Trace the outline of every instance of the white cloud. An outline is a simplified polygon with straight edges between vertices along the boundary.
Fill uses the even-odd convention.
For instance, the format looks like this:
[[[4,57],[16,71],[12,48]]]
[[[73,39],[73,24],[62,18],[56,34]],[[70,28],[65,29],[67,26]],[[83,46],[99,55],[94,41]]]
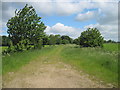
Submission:
[[[120,0],[91,0],[91,2],[118,2]]]
[[[58,15],[69,15],[75,13],[79,11],[78,6],[78,5],[70,3],[56,3],[55,7],[57,8],[55,10]],[[81,10],[81,9],[80,8],[80,10]]]
[[[5,6],[9,4],[4,3],[2,9],[2,20],[5,21],[9,19],[15,15],[15,10],[17,10],[13,7],[11,6],[7,7]]]
[[[37,11],[42,14],[45,15],[50,16],[48,15],[54,14],[61,15],[59,16],[64,16],[79,13],[77,12],[81,12],[86,8],[92,8],[92,5],[94,4],[87,2],[80,2],[76,3],[68,2],[57,1],[53,2],[55,1],[48,2],[50,1],[46,2],[48,1],[44,2],[33,2],[31,3],[29,2],[36,10]]]
[[[97,12],[92,11],[88,11],[88,12],[81,14],[81,13],[76,16],[75,20],[80,21],[85,21],[95,18],[95,16],[98,14],[94,14]]]
[[[0,35],[2,35],[7,32],[7,31],[3,29],[3,25],[5,26],[6,23],[4,23],[6,22],[2,23],[2,21],[0,21]]]
[[[88,27],[95,27],[99,29],[104,37],[106,38],[104,39],[112,39],[117,41],[118,39],[118,3],[114,2],[115,3],[111,3],[99,2],[100,3],[96,2],[98,3],[93,3],[92,8],[96,8],[99,10],[94,13],[92,12],[94,11],[90,11],[91,14],[86,14],[88,13],[81,14],[81,13],[77,15],[76,20],[80,21],[84,21],[94,18],[92,19],[96,19],[97,24],[92,24],[85,26],[85,28]]]
[[[116,3],[101,3],[100,6],[99,10],[101,14],[102,12],[104,15],[105,16],[101,16],[98,18],[98,22],[101,24],[117,24],[118,16],[118,4]]]
[[[88,2],[81,11],[87,8],[88,10],[91,9],[96,9],[94,8],[99,9],[94,11],[89,11],[85,13],[83,13],[79,12],[76,17],[76,20],[80,21],[84,21],[85,19],[85,21],[94,17],[95,18],[98,20],[96,21],[102,24],[106,24],[109,23],[113,24],[114,22],[116,24],[118,17],[117,19],[118,15],[118,3],[114,2],[112,3],[108,2],[110,3],[104,2],[98,2],[90,3]]]
[[[52,2],[52,0],[0,0],[3,2]]]
[[[53,4],[55,3],[47,2],[33,2],[35,3],[30,2],[29,4],[33,6],[37,12],[37,13],[41,13],[40,14],[49,16],[49,15],[53,14],[54,9],[54,5]]]
[[[80,1],[89,2],[118,2],[120,0],[0,0],[3,2],[82,2]]]
[[[55,25],[51,27],[49,26],[48,25],[45,31],[47,34],[54,34],[67,35],[73,38],[78,38],[76,37],[80,36],[80,34],[82,30],[83,29],[71,27],[69,26],[65,26],[65,25],[60,23],[56,23]]]
[[[11,6],[7,7],[5,6],[9,4],[7,4],[3,3],[2,12],[2,19],[0,20],[1,24],[0,26],[5,27],[6,27],[7,21],[12,17],[15,15],[15,8]]]
[[[93,7],[93,3],[81,1],[81,2],[74,3],[70,2],[58,2],[54,3],[55,7],[55,11],[53,11],[59,15],[63,15],[61,16],[67,15],[76,14],[81,12],[85,9],[91,9]]]

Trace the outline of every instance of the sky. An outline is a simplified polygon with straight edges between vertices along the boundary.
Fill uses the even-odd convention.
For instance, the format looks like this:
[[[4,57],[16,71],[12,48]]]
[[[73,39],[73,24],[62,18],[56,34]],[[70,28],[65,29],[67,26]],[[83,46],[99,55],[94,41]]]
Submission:
[[[2,14],[2,19],[0,19],[0,26],[2,26],[2,30],[0,30],[0,35],[8,35],[7,32],[7,28],[6,24],[9,19],[15,15],[15,13],[14,15],[16,9],[18,10],[22,9],[27,3],[30,7],[32,5],[35,9],[38,16],[42,17],[41,22],[42,20],[47,27],[44,31],[48,34],[54,34],[67,35],[74,39],[80,36],[81,32],[85,31],[86,29],[90,27],[91,28],[93,27],[98,28],[105,40],[109,40],[109,39],[113,40],[118,41],[118,0],[2,0],[2,6],[1,10]]]

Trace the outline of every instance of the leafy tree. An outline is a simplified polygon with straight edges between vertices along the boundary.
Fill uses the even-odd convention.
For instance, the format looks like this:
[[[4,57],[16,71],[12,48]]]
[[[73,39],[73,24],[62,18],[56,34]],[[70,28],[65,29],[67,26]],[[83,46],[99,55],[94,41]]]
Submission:
[[[56,44],[58,44],[58,45],[62,43],[62,40],[60,35],[55,35],[56,40]]]
[[[50,35],[49,38],[49,45],[55,45],[56,43],[56,39],[54,35]]]
[[[72,39],[68,36],[66,35],[61,36],[61,39],[64,40],[68,40],[69,43],[72,43]]]
[[[7,24],[8,30],[7,31],[11,40],[12,40],[13,43],[13,45],[18,45],[18,46],[23,44],[20,44],[22,40],[26,39],[31,42],[35,45],[35,47],[38,46],[36,44],[41,43],[41,38],[43,38],[44,35],[44,31],[46,27],[43,22],[40,21],[41,17],[38,16],[36,13],[35,9],[32,6],[28,6],[26,3],[25,7],[22,9],[19,10],[18,12],[17,10],[15,11],[15,16],[8,20]],[[19,45],[18,44],[19,43]]]
[[[80,45],[84,47],[94,47],[98,46],[103,47],[103,43],[104,41],[102,36],[101,35],[101,34],[97,28],[88,28],[87,30],[82,32],[80,38],[79,36],[80,41]]]
[[[69,44],[69,41],[65,39],[63,39],[62,42],[62,44]]]
[[[109,40],[107,41],[105,42],[107,43],[117,43],[113,40]]]
[[[41,39],[37,42],[35,42],[34,48],[38,48],[41,49],[43,44],[43,40]]]
[[[79,45],[80,41],[79,42],[79,38],[77,38],[73,40],[73,43]]]
[[[49,43],[49,36],[45,35],[43,38],[43,45],[48,45]]]

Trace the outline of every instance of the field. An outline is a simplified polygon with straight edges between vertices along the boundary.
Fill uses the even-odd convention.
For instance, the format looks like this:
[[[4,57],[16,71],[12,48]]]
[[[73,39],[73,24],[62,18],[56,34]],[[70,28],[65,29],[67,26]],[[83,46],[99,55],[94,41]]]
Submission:
[[[45,57],[49,56],[49,59],[44,59],[46,60],[44,61],[48,62],[50,61],[53,65],[54,63],[55,62],[59,62],[59,61],[70,65],[74,68],[79,71],[81,71],[85,73],[90,75],[90,79],[91,78],[95,80],[102,81],[105,83],[110,83],[114,85],[115,86],[117,86],[118,78],[118,52],[117,44],[104,44],[104,48],[79,48],[79,46],[75,45],[67,44],[69,45],[65,45],[47,46],[45,47],[40,50],[32,50],[21,52],[19,52],[5,56],[3,58],[3,77],[5,74],[6,76],[8,72],[16,72],[22,68],[20,67],[22,67],[28,64],[32,61],[39,59],[37,58]],[[40,59],[41,61],[43,60],[41,59]],[[57,58],[52,58],[55,57]],[[37,61],[36,62],[37,64]]]

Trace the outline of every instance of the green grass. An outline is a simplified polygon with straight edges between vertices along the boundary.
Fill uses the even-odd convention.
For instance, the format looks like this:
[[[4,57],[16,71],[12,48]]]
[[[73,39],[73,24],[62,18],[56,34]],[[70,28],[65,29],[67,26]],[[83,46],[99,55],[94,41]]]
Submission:
[[[9,47],[6,46],[0,46],[0,75],[2,74],[1,70],[2,72],[2,51],[3,51]]]
[[[57,59],[61,58],[60,60],[65,63],[70,64],[74,67],[76,67],[76,69],[81,70],[86,73],[90,75],[91,77],[94,76],[99,80],[101,80],[105,82],[106,83],[111,83],[115,85],[117,85],[118,77],[118,59],[118,55],[117,50],[118,52],[117,45],[115,44],[104,44],[104,48],[79,48],[79,46],[75,45],[60,45],[50,46],[48,45],[43,48],[40,50],[34,49],[36,50],[29,50],[27,51],[14,53],[9,56],[9,55],[4,56],[6,57],[2,57],[3,61],[2,63],[3,67],[3,75],[9,72],[13,72],[18,70],[23,66],[30,62],[30,61],[35,60],[42,56],[43,57],[45,57],[49,55],[49,60],[52,60],[57,62]]]
[[[105,44],[104,45],[104,49],[110,51],[118,51],[118,44],[116,43],[107,43]]]
[[[17,70],[21,67],[28,63],[32,60],[34,60],[41,56],[45,55],[52,51],[52,49],[55,47],[51,46],[50,47],[46,47],[41,49],[42,50],[36,49],[34,51],[34,49],[22,52],[17,52],[10,55],[6,55],[5,57],[2,57],[2,65],[3,67],[2,66],[3,74],[4,74],[8,72],[16,71]]]
[[[103,50],[105,49],[97,48],[76,48],[76,46],[66,46],[62,52],[61,55],[63,57],[62,60],[66,63],[68,63],[75,67],[79,70],[81,70],[85,72],[86,73],[87,73],[92,76],[95,76],[97,79],[102,80],[106,83],[111,83],[115,85],[117,85],[118,79],[118,60],[117,53],[114,53]],[[108,49],[109,49],[110,45],[108,48],[106,47],[104,48]],[[114,50],[112,49],[113,51],[117,49],[114,48]]]

